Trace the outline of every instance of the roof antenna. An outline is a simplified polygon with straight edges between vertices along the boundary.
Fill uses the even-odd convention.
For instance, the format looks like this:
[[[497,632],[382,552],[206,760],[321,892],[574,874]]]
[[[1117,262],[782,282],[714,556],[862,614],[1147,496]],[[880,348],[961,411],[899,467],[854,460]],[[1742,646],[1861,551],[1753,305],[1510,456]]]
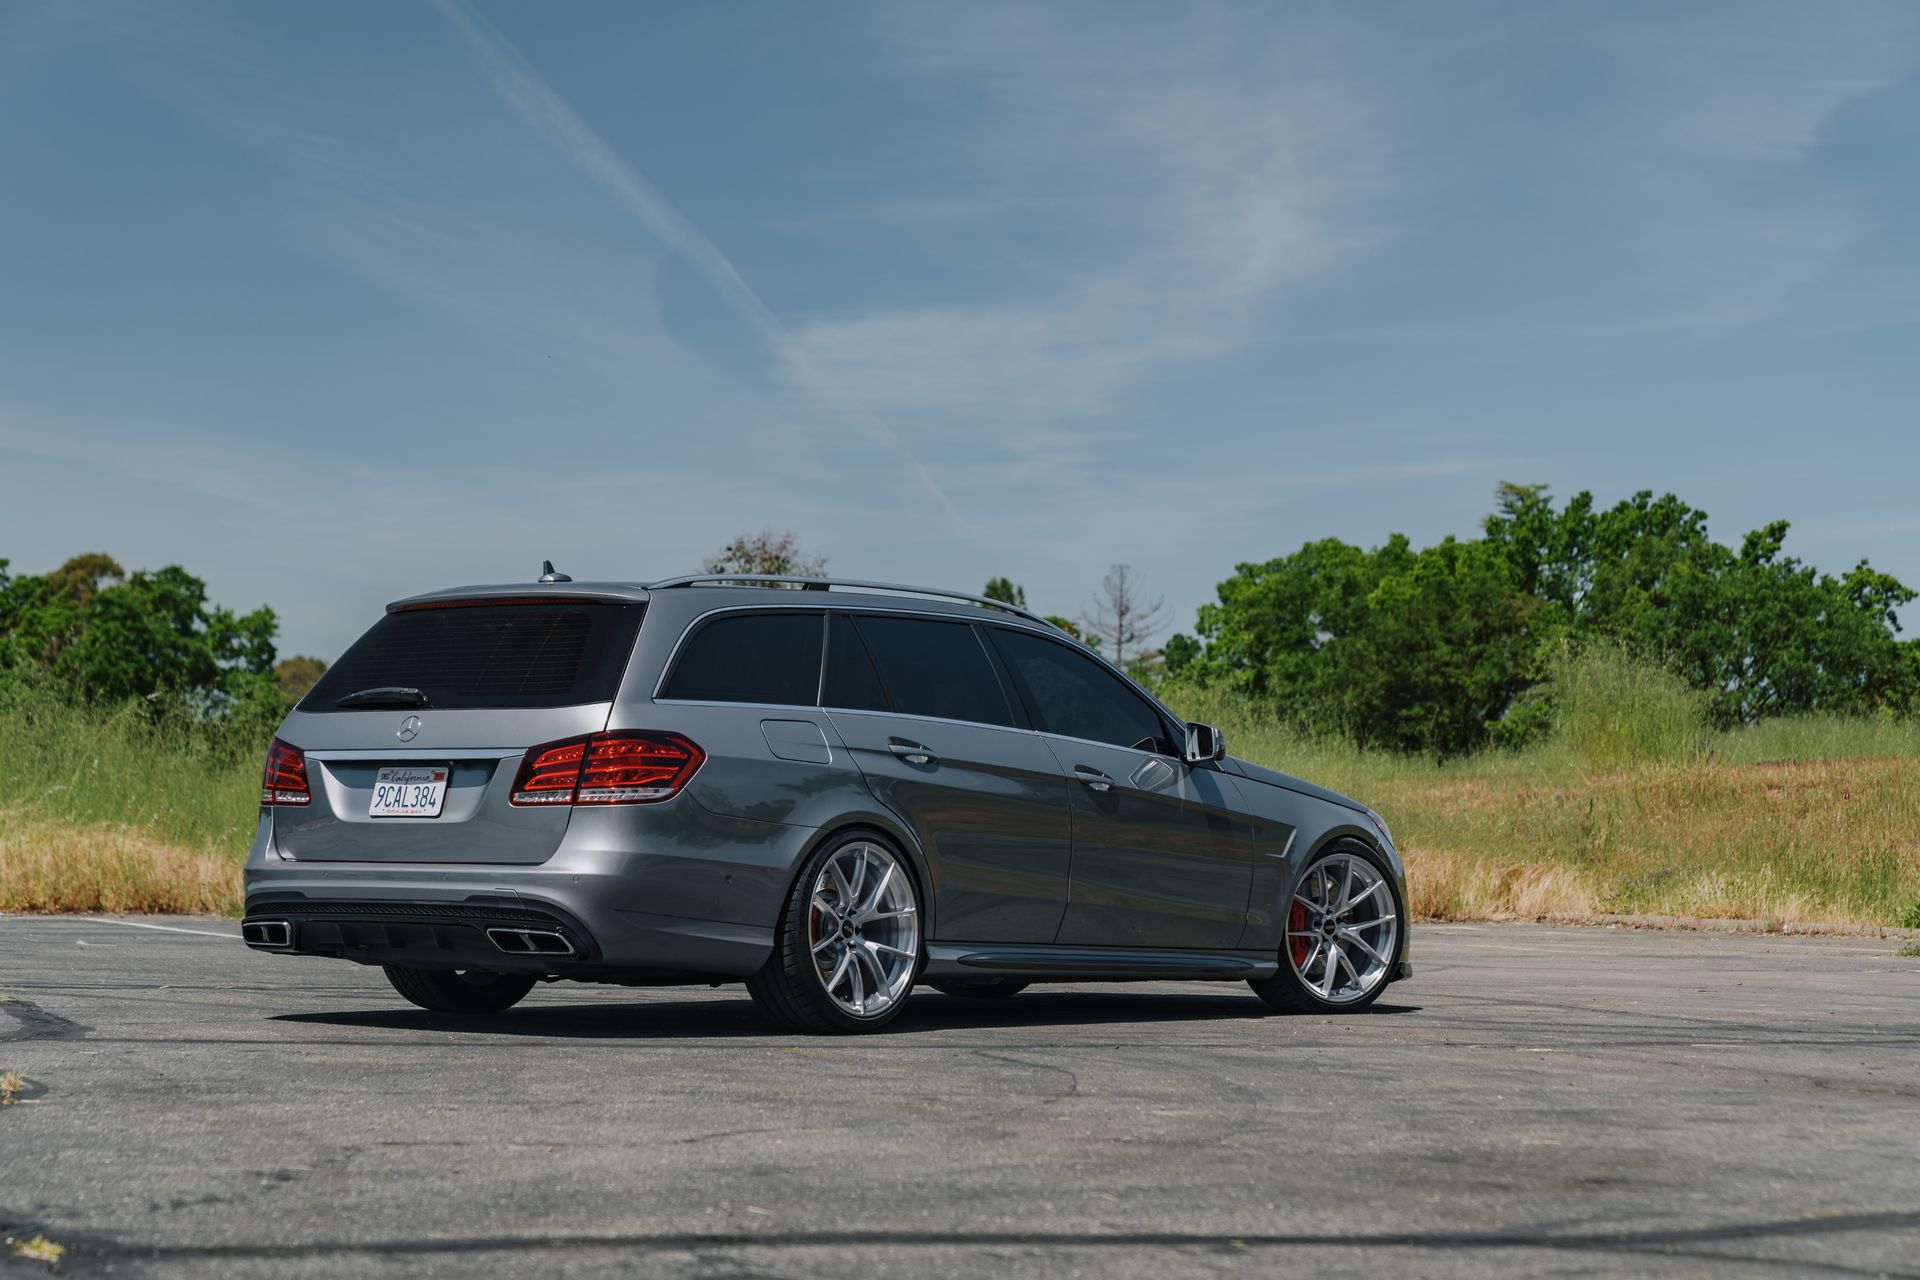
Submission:
[[[563,583],[573,581],[570,576],[556,571],[551,560],[542,560],[542,573],[538,581],[542,583]]]

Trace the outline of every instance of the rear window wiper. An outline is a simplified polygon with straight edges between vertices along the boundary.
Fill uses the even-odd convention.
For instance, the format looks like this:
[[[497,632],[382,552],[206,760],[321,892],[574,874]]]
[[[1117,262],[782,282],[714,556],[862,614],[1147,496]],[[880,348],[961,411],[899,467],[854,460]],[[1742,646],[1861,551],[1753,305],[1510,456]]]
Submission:
[[[392,686],[365,689],[351,693],[337,700],[335,706],[343,708],[416,707],[424,708],[432,706],[428,696],[419,688]]]

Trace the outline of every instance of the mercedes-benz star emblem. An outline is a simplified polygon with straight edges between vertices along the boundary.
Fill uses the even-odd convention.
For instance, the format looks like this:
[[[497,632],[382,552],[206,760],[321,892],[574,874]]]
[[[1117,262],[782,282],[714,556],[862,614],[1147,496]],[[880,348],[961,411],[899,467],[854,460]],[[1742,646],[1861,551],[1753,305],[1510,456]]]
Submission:
[[[420,730],[423,722],[418,715],[410,715],[405,718],[396,732],[397,738],[403,742],[408,742],[414,739]]]

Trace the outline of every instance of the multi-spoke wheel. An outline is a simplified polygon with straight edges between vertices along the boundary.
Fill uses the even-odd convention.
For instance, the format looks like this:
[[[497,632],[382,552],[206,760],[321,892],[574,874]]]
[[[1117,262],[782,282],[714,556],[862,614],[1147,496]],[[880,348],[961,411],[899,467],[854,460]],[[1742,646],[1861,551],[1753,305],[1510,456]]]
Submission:
[[[1342,842],[1320,855],[1300,878],[1288,907],[1280,970],[1275,977],[1249,983],[1270,1005],[1286,1010],[1346,1011],[1361,1008],[1375,1000],[1393,976],[1405,915],[1390,874],[1370,848]]]
[[[782,1021],[805,1030],[869,1030],[895,1017],[913,985],[920,961],[920,914],[913,877],[903,858],[877,839],[860,835],[829,846],[814,856],[797,882],[777,934],[774,954],[747,986],[759,1006]]]

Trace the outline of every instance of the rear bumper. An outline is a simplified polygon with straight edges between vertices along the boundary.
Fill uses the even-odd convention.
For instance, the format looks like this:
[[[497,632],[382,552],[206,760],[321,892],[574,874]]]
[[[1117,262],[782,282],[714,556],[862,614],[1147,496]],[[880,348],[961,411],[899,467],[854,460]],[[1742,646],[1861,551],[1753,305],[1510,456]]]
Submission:
[[[391,892],[371,898],[372,886],[331,883],[309,894],[284,884],[250,890],[241,930],[249,948],[271,954],[337,957],[361,963],[435,969],[485,969],[607,981],[746,977],[763,966],[772,945],[772,930],[724,922],[662,917],[579,904],[571,905],[522,892],[504,896],[496,891]]]
[[[741,979],[760,969],[773,948],[773,929],[793,864],[815,833],[807,828],[762,824],[732,840],[709,840],[703,849],[670,842],[658,853],[637,852],[615,833],[576,821],[559,853],[536,866],[289,861],[273,848],[271,822],[263,818],[245,870],[246,904],[243,931],[251,948],[264,953],[339,957],[362,963],[435,968],[480,968],[606,981]],[[529,931],[564,939],[565,951],[505,946],[489,930]],[[246,926],[285,922],[285,946],[278,931]]]

